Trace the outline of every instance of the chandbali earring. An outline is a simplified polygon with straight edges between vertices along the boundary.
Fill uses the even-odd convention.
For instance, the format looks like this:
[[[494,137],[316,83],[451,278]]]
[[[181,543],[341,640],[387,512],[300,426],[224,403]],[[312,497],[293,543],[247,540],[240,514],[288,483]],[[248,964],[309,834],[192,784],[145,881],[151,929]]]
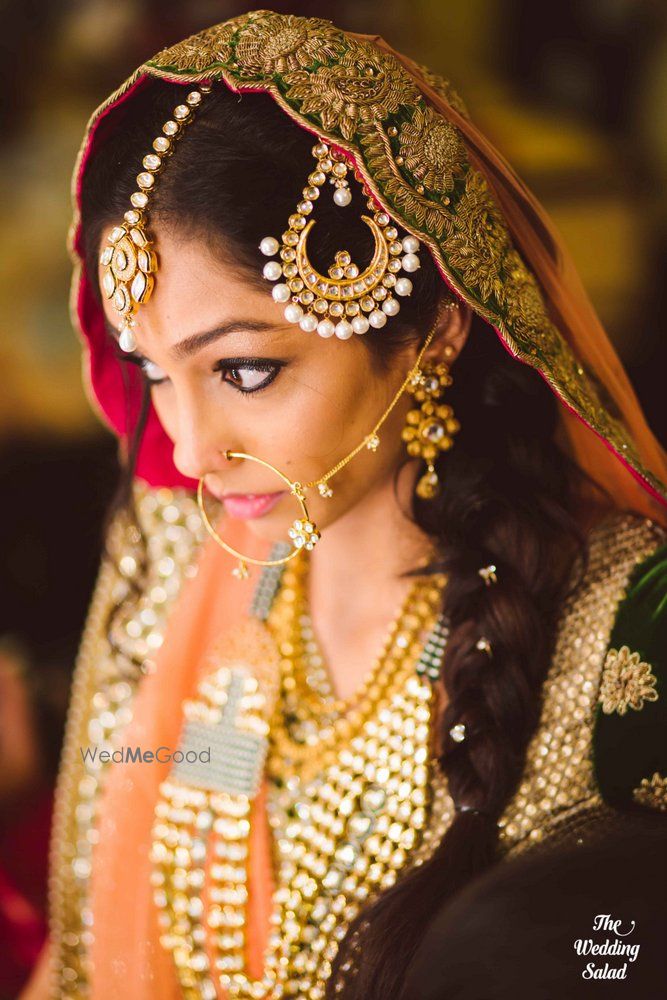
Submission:
[[[407,389],[419,405],[408,412],[402,435],[408,454],[426,460],[427,470],[418,481],[416,487],[417,495],[424,499],[432,499],[440,493],[441,484],[434,463],[440,453],[452,447],[454,434],[460,429],[460,423],[454,418],[452,407],[440,401],[444,391],[453,382],[446,360],[435,363],[426,363],[411,379]],[[451,358],[454,354],[453,348],[449,345],[444,348],[444,357]]]
[[[260,559],[244,555],[225,542],[213,526],[205,508],[204,499],[205,476],[200,478],[197,490],[197,501],[204,525],[210,536],[226,551],[239,561],[231,573],[241,580],[249,575],[248,564],[263,566],[279,566],[294,558],[302,549],[312,550],[321,536],[309,513],[306,500],[306,491],[315,487],[322,498],[333,497],[333,491],[329,484],[330,480],[359,453],[365,448],[375,453],[380,443],[379,430],[405,391],[418,384],[423,375],[421,366],[423,356],[433,338],[437,325],[437,320],[422,345],[415,363],[381,416],[372,429],[353,450],[323,475],[308,483],[293,481],[268,462],[244,452],[225,451],[225,459],[240,458],[256,462],[275,473],[289,489],[290,495],[294,496],[300,507],[301,516],[294,521],[288,532],[292,548],[284,557],[271,560]]]
[[[409,233],[402,237],[388,214],[368,198],[367,205],[372,215],[360,216],[373,235],[374,251],[370,261],[362,270],[345,248],[338,251],[327,275],[320,274],[308,258],[307,241],[316,220],[309,218],[327,180],[334,186],[333,200],[340,208],[349,205],[352,199],[347,176],[350,166],[344,154],[319,141],[311,150],[316,162],[294,213],[289,216],[287,228],[280,241],[272,236],[263,237],[259,246],[261,253],[269,257],[279,256],[280,260],[271,260],[264,265],[263,276],[275,283],[271,293],[275,301],[285,305],[284,316],[288,322],[296,324],[306,332],[317,332],[323,339],[335,335],[341,340],[366,333],[370,328],[379,329],[400,310],[399,297],[411,295],[413,287],[411,280],[400,272],[413,273],[420,267],[418,239]]]

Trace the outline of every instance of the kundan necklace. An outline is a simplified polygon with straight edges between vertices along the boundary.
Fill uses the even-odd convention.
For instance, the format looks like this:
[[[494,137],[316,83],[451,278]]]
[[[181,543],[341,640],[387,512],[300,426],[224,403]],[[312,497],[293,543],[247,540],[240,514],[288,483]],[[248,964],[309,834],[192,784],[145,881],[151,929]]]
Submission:
[[[272,727],[272,742],[284,769],[291,768],[303,781],[329,764],[343,745],[356,737],[393,690],[400,688],[406,677],[415,673],[415,660],[419,657],[439,606],[444,579],[442,575],[415,578],[410,590],[389,627],[381,651],[359,689],[351,699],[337,699],[315,639],[307,604],[308,559],[304,553],[285,568],[281,588],[271,612],[269,621],[281,655],[280,694],[277,704],[277,716]]]
[[[249,619],[238,632],[250,646],[244,655],[237,639],[198,686],[198,698],[186,703],[186,724],[180,746],[186,750],[207,741],[216,747],[218,763],[202,771],[180,765],[162,784],[153,833],[155,898],[163,927],[162,944],[172,952],[185,997],[215,1000],[220,989],[241,998],[297,997],[321,1000],[335,955],[347,926],[367,900],[392,884],[409,863],[428,823],[432,766],[430,722],[433,692],[429,678],[443,651],[439,615],[444,576],[417,576],[364,683],[351,700],[335,699],[310,624],[306,599],[307,555],[303,552],[285,568],[267,567],[259,580]],[[247,874],[250,806],[263,774],[267,780],[269,822],[273,831],[275,885],[271,931],[261,980],[250,977],[246,966]],[[277,656],[277,673],[267,669]]]

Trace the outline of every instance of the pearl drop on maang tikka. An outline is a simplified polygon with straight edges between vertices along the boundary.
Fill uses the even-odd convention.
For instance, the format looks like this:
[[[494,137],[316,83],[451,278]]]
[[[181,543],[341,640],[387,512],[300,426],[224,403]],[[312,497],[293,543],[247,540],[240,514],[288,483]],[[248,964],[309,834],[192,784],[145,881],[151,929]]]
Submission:
[[[211,85],[202,84],[186,94],[185,101],[174,108],[172,116],[162,127],[162,134],[154,139],[151,152],[143,158],[141,172],[136,176],[137,190],[129,197],[132,207],[124,213],[123,222],[113,228],[99,259],[103,271],[101,284],[103,293],[111,301],[120,318],[119,348],[128,354],[136,349],[137,343],[134,333],[135,313],[138,306],[148,301],[154,287],[157,259],[148,236],[146,210],[155,185],[156,177],[164,165],[165,158],[170,155],[184,127],[191,121],[205,94],[211,91]]]
[[[399,240],[399,233],[386,212],[376,208],[371,198],[367,203],[374,216],[362,215],[362,219],[370,228],[374,238],[374,252],[371,262],[362,272],[346,250],[338,251],[327,276],[320,274],[311,264],[307,254],[307,239],[315,220],[306,221],[328,177],[335,189],[334,202],[343,208],[352,201],[347,177],[349,167],[343,155],[322,142],[313,146],[312,153],[318,164],[310,175],[295,213],[290,216],[281,242],[271,236],[264,237],[259,244],[260,251],[267,257],[280,256],[280,260],[271,260],[264,265],[263,274],[267,280],[275,282],[272,292],[274,301],[285,304],[284,317],[307,332],[317,332],[323,339],[334,335],[343,341],[355,334],[365,334],[370,327],[379,329],[401,309],[397,296],[408,296],[412,291],[412,282],[407,276],[397,277],[399,272],[413,273],[421,266],[418,255],[419,241],[410,234]]]

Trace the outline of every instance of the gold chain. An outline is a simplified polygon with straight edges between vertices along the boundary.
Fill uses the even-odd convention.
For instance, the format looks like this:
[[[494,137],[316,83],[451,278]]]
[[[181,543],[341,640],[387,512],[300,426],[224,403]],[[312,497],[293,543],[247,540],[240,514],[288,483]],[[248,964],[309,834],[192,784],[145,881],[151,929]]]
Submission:
[[[350,699],[338,699],[313,685],[309,666],[311,662],[304,635],[304,626],[310,622],[307,612],[307,581],[308,559],[304,552],[284,570],[281,589],[275,601],[267,623],[275,636],[281,656],[281,689],[271,731],[273,743],[284,767],[296,771],[302,781],[328,765],[335,756],[339,747],[354,738],[392,689],[399,687],[414,668],[414,663],[421,653],[426,633],[433,625],[440,608],[445,576],[441,574],[416,577],[388,631],[381,651],[360,687]]]

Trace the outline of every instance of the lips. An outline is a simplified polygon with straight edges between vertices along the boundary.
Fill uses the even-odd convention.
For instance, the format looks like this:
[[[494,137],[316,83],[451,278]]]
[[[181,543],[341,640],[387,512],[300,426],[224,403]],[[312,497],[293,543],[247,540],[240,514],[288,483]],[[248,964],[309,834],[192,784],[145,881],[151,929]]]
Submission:
[[[282,497],[285,491],[260,494],[250,493],[240,494],[236,493],[226,493],[219,496],[226,513],[231,517],[244,520],[261,517],[274,507]]]

